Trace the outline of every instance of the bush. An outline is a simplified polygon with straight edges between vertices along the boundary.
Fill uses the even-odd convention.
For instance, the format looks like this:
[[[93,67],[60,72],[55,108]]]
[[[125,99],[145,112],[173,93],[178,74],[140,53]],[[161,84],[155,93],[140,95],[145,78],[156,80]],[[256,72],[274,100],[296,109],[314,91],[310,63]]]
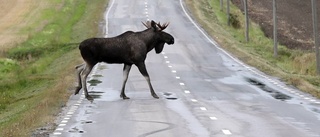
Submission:
[[[42,55],[45,50],[42,46],[42,48],[40,47],[27,47],[21,46],[21,47],[13,49],[12,50],[8,52],[8,57],[12,59],[23,60],[31,60],[32,58],[36,58]]]
[[[0,73],[7,73],[15,69],[19,66],[17,62],[11,59],[0,59]]]
[[[241,27],[240,21],[238,20],[238,16],[234,14],[230,13],[230,23],[233,28],[238,29]]]

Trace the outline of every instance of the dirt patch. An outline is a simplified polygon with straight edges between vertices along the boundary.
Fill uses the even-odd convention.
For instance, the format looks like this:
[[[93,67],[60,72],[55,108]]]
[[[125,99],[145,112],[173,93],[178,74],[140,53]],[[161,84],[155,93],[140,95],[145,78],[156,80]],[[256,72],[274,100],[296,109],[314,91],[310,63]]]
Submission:
[[[48,123],[48,124],[42,127],[38,128],[32,133],[31,137],[49,137],[50,133],[52,133],[57,125],[53,123]]]
[[[277,0],[277,5],[278,9],[277,13],[278,21],[278,37],[279,43],[291,49],[296,49],[309,50],[314,48],[313,41],[313,31],[312,16],[311,1],[299,0]],[[259,24],[267,37],[273,38],[273,27],[272,0],[248,0],[249,13],[250,19]],[[243,11],[243,5],[242,1],[236,0],[231,1]],[[320,2],[317,0],[318,12],[318,19],[320,19]]]

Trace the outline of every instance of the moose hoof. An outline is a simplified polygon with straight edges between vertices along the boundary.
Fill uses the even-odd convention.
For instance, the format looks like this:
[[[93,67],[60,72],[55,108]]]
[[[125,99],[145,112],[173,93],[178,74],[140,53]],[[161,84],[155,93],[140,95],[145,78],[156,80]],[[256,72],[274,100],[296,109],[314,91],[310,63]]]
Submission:
[[[131,99],[125,95],[121,95],[119,96],[125,100],[126,99]]]
[[[153,97],[157,99],[158,99],[160,98],[156,95],[158,94],[152,94]]]
[[[74,95],[77,95],[79,92],[81,88],[82,87],[76,87]]]
[[[92,96],[88,95],[87,97],[86,95],[86,99],[92,103],[94,100],[94,98]]]

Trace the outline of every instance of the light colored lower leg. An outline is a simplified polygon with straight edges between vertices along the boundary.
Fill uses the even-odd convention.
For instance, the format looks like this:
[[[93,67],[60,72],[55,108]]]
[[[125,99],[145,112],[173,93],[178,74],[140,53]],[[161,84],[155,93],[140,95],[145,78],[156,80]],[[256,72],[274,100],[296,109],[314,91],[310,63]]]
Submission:
[[[88,67],[87,64],[85,68],[82,72],[83,78],[82,79],[82,83],[84,91],[86,97],[90,97],[89,96],[87,88],[87,78],[90,73],[92,69],[92,67]]]
[[[125,86],[128,79],[128,77],[131,67],[131,65],[125,65],[123,71],[123,81],[120,97],[122,97],[124,99],[129,99],[125,94]]]

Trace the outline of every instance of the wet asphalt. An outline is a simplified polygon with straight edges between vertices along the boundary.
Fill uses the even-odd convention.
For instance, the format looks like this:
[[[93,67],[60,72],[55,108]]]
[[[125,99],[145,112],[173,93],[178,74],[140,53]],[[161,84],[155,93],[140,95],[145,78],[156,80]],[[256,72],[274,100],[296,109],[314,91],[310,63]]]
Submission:
[[[122,75],[123,64],[106,64],[102,63],[96,66],[89,79],[89,94],[95,98],[93,102],[88,101],[81,95],[72,95],[66,109],[58,120],[56,130],[49,136],[74,137],[196,137],[222,137],[226,136],[249,137],[320,137],[320,101],[311,96],[283,83],[277,78],[269,76],[256,69],[244,64],[220,48],[213,40],[208,38],[204,31],[194,23],[186,13],[180,0],[121,0],[111,1],[105,14],[107,20],[101,23],[106,36],[110,37],[118,35],[128,30],[139,31],[145,29],[141,22],[150,19],[164,23],[168,21],[171,23],[165,31],[173,35],[175,39],[175,45],[165,45],[164,50],[160,55],[151,50],[145,62],[154,88],[160,99],[155,99],[151,96],[147,83],[135,66],[132,67],[126,87],[126,95],[132,99],[124,100],[120,99],[120,91],[122,83]]]

